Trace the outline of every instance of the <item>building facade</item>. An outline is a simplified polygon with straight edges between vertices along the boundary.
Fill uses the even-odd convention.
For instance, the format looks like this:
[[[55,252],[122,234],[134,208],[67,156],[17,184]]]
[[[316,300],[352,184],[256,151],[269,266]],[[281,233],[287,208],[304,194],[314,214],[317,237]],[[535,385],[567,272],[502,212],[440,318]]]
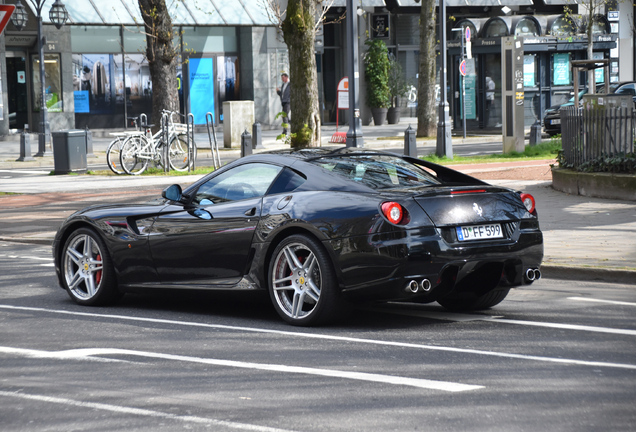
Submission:
[[[48,22],[48,3],[44,8],[45,100],[51,131],[74,128],[119,129],[132,126],[127,118],[151,112],[153,90],[145,54],[145,36],[139,24],[143,21],[137,0],[115,0],[104,2],[64,0],[70,20],[59,30]],[[496,129],[500,123],[501,37],[512,35],[523,38],[527,65],[524,69],[526,124],[533,124],[544,109],[569,97],[574,92],[569,62],[586,57],[587,42],[580,27],[572,29],[560,22],[567,5],[575,13],[584,13],[583,6],[566,0],[504,0],[505,7],[497,0],[446,0],[449,20],[446,49],[438,48],[449,58],[448,85],[452,118],[459,119],[462,81],[459,74],[459,33],[453,30],[471,27],[474,68],[463,83],[467,88],[467,126],[472,129]],[[176,71],[181,111],[194,113],[196,124],[204,124],[208,112],[217,124],[223,121],[222,103],[229,100],[254,100],[255,118],[266,127],[274,127],[281,121],[274,119],[281,108],[276,89],[280,84],[280,73],[289,71],[287,48],[263,9],[261,0],[184,0],[171,3],[175,33],[174,44],[182,54]],[[28,23],[20,32],[10,23],[0,37],[0,137],[24,130],[39,131],[41,104],[36,12],[27,0]],[[366,38],[382,38],[401,65],[408,82],[417,88],[419,57],[419,26],[420,2],[415,0],[358,0],[359,52],[364,55]],[[337,84],[347,73],[346,20],[338,20],[345,12],[345,0],[335,0],[327,11],[327,20],[336,22],[324,25],[316,48],[321,116],[323,123],[334,123],[336,119]],[[610,81],[634,80],[633,2],[617,2],[602,13],[594,44],[595,55],[610,59]],[[370,108],[366,107],[364,73],[360,70],[360,105],[363,123],[371,122]],[[415,116],[416,106],[402,97],[402,115]],[[494,84],[494,100],[488,86]],[[343,111],[339,117],[345,121],[347,113]]]

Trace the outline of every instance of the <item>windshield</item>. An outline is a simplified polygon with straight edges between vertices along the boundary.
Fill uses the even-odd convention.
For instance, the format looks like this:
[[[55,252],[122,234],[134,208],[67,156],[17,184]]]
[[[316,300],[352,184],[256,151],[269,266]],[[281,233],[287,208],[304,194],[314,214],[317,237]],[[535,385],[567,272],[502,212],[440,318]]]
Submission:
[[[437,185],[441,182],[423,169],[400,158],[396,157],[380,155],[354,155],[350,156],[326,157],[308,161],[331,172],[346,178],[352,181],[359,182],[374,189],[385,189],[406,188]]]

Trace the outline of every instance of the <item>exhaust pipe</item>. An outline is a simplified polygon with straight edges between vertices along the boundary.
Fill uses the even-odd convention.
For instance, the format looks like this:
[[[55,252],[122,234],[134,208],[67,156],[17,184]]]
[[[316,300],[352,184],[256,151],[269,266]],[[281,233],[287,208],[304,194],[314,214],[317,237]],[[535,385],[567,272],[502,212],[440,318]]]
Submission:
[[[414,280],[411,280],[408,284],[406,288],[413,293],[415,293],[418,291],[419,287],[418,283]]]
[[[541,279],[541,273],[539,269],[538,268],[534,270],[534,276],[535,280],[537,280]]]
[[[420,284],[421,289],[426,292],[430,291],[432,286],[431,282],[427,279],[423,279]]]
[[[535,270],[530,268],[526,270],[526,278],[530,281],[534,281],[535,279]]]

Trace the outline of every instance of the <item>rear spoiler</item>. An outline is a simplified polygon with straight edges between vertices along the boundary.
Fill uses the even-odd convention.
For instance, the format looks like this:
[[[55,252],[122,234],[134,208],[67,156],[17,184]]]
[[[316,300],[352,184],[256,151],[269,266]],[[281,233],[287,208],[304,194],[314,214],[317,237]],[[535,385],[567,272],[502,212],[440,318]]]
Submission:
[[[401,156],[404,160],[414,164],[422,166],[434,172],[437,178],[446,185],[490,185],[488,183],[473,177],[444,166],[409,156],[403,155],[405,156]]]

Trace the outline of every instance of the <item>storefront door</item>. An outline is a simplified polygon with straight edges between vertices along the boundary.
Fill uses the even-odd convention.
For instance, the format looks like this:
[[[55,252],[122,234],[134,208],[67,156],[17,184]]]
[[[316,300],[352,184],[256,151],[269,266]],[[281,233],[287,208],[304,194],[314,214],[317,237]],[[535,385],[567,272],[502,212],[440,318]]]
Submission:
[[[8,102],[9,129],[23,130],[29,122],[28,117],[29,112],[28,105],[30,99],[28,95],[26,60],[26,53],[21,51],[6,51]]]

